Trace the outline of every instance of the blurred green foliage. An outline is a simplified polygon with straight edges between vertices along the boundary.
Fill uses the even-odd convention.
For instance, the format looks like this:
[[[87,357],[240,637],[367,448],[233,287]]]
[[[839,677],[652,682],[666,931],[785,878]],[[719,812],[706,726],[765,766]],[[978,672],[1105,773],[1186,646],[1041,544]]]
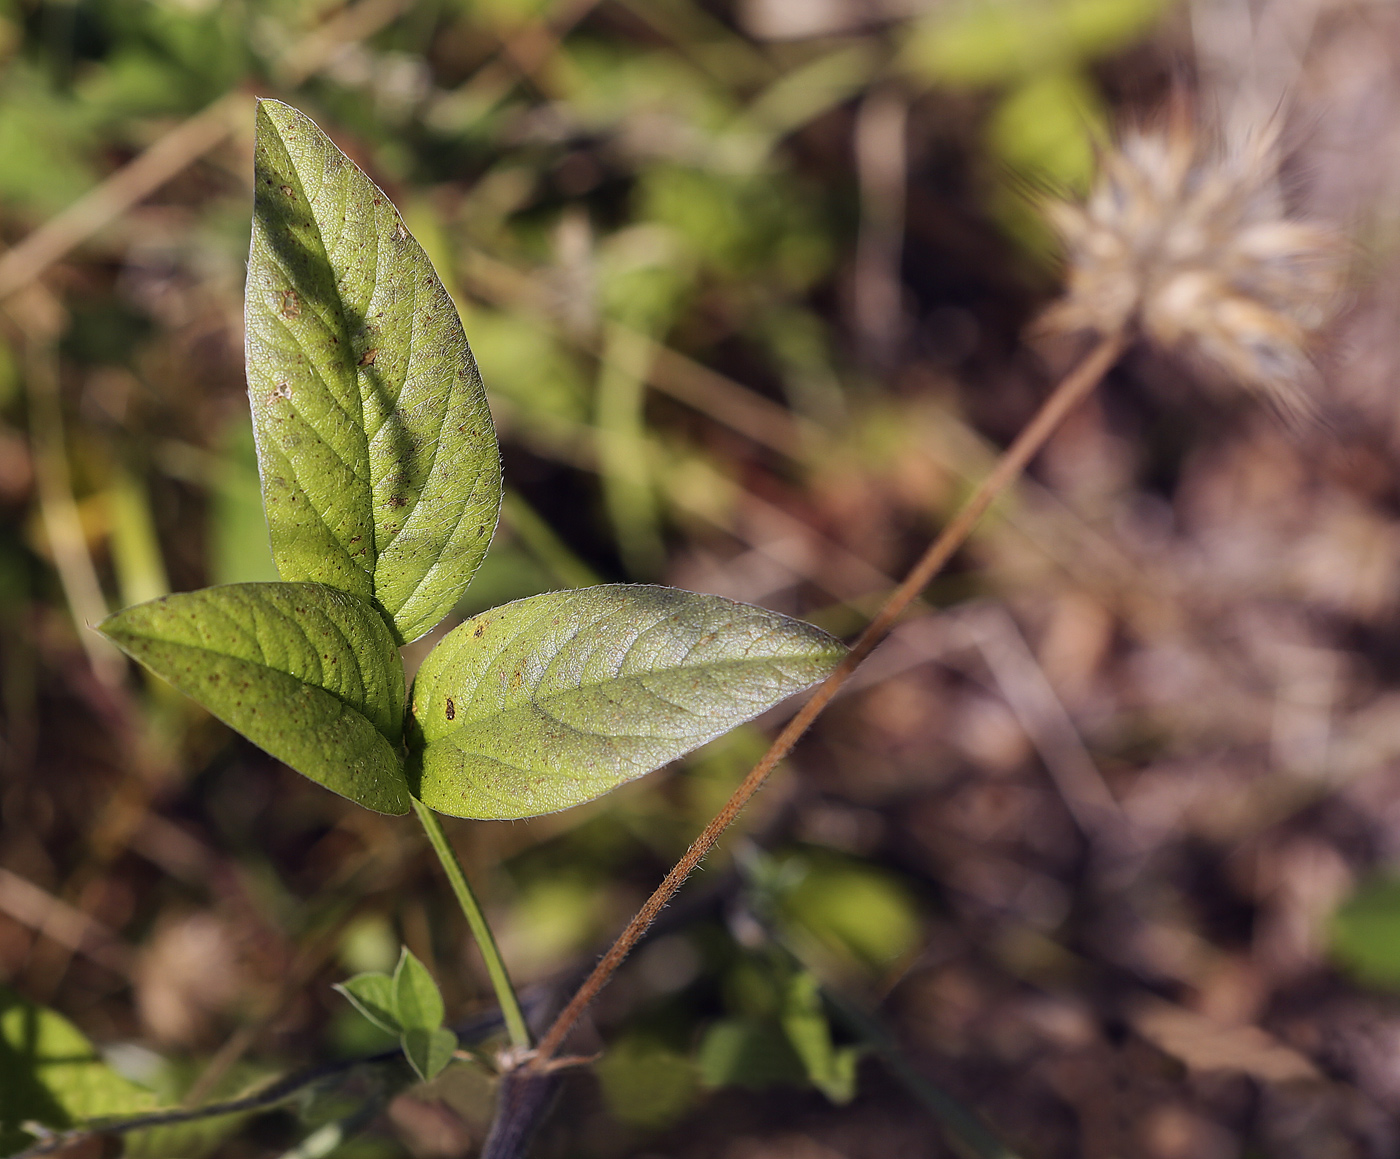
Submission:
[[[594,1068],[610,1112],[618,1121],[647,1129],[661,1129],[682,1117],[698,1098],[701,1075],[693,1061],[661,1042],[643,1034],[632,1034],[614,1043]]]
[[[1382,874],[1363,881],[1333,914],[1329,930],[1331,956],[1346,971],[1365,984],[1391,990],[1400,990],[1400,878]]]
[[[888,970],[914,951],[921,941],[920,909],[910,891],[894,874],[880,867],[814,847],[778,854],[762,870],[761,885],[770,893],[768,902],[780,927],[805,943],[818,945],[841,966],[879,972]]]
[[[123,1078],[110,1068],[83,1035],[70,1022],[53,1011],[31,1004],[8,990],[0,989],[0,1147],[6,1155],[35,1140],[21,1125],[33,1121],[55,1130],[72,1126],[81,1119],[106,1115],[131,1114],[155,1108],[155,1094]]]
[[[166,1097],[119,1074],[69,1021],[51,1010],[26,1001],[0,987],[0,1151],[7,1155],[37,1141],[24,1124],[33,1124],[55,1131],[80,1125],[84,1120],[137,1115],[176,1102],[189,1077],[172,1089],[168,1081],[178,1069],[161,1066],[157,1077]],[[134,1159],[197,1159],[218,1145],[240,1123],[242,1115],[223,1115],[197,1121],[144,1128],[123,1136],[122,1153]],[[247,1073],[227,1077],[247,1082]]]
[[[780,1025],[765,1020],[732,1018],[719,1021],[709,1027],[699,1048],[697,1063],[704,1085],[714,1088],[729,1086],[760,1089],[779,1084],[797,1084],[805,1079],[806,1073],[800,1058]]]
[[[1096,151],[1109,140],[1109,118],[1104,98],[1092,71],[1092,65],[1141,41],[1171,6],[1171,0],[956,0],[933,8],[913,24],[903,48],[903,63],[913,76],[931,84],[989,91],[996,94],[985,128],[988,154],[1007,173],[995,196],[998,214],[1010,234],[1035,253],[1050,252],[1054,243],[1042,220],[1026,205],[1024,186],[1061,193],[1085,191],[1094,172]]]
[[[956,0],[937,6],[914,25],[905,48],[907,63],[933,82],[968,85],[998,85],[1035,78],[1055,70],[1074,68],[1119,50],[1141,39],[1165,10],[1169,0]]]
[[[263,508],[251,419],[241,414],[226,424],[220,438],[211,486],[209,563],[210,577],[216,583],[274,581],[278,575],[272,556]]]
[[[714,1022],[707,1029],[697,1051],[696,1064],[706,1087],[738,1086],[757,1090],[777,1084],[811,1084],[837,1105],[851,1100],[856,1092],[856,1065],[862,1051],[857,1045],[835,1045],[831,1027],[821,999],[819,979],[809,971],[795,968],[786,955],[777,953],[743,959],[728,973],[725,990],[732,1016]]]

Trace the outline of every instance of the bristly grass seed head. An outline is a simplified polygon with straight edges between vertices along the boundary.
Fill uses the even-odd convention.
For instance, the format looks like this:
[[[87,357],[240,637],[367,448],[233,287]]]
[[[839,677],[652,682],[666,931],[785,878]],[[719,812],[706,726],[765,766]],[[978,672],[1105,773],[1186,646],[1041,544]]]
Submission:
[[[1161,347],[1184,355],[1272,402],[1286,417],[1299,418],[1314,411],[1307,389],[1315,374],[1308,352],[1310,338],[1337,310],[1346,266],[1346,246],[1336,231],[1284,216],[1279,198],[1277,132],[1265,132],[1245,147],[1231,152],[1206,146],[1182,115],[1162,130],[1133,130],[1103,156],[1097,181],[1085,202],[1053,201],[1045,208],[1064,245],[1067,267],[1066,292],[1039,320],[1035,329],[1047,333],[1137,333]]]

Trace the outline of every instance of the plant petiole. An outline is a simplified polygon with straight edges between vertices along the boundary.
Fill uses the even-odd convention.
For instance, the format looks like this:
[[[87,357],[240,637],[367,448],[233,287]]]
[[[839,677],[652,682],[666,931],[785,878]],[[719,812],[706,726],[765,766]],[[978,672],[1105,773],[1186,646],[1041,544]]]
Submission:
[[[411,798],[415,812],[445,872],[483,956],[502,1014],[512,1046],[527,1051],[531,1045],[530,1034],[503,960],[489,926],[436,813],[415,798]]]

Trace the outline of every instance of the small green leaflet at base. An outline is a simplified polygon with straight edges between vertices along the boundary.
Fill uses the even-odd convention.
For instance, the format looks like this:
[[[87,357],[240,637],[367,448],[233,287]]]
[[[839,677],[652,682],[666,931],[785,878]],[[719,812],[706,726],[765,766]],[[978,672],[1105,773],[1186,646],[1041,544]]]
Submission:
[[[405,946],[394,976],[394,997],[396,1017],[402,1030],[429,1030],[441,1026],[445,1015],[445,1007],[436,983],[426,968]]]
[[[133,657],[275,757],[316,782],[374,811],[400,815],[408,810],[409,801],[399,748],[405,692],[401,661],[382,616],[364,601],[321,584],[246,583],[221,586],[166,597],[120,611],[99,625],[100,630]]]
[[[400,1034],[402,1029],[397,1018],[393,976],[377,972],[355,975],[343,983],[335,984],[333,988],[347,998],[355,1009],[374,1025],[391,1034]]]
[[[384,611],[399,644],[423,635],[453,607],[481,562],[494,532],[501,496],[500,458],[485,392],[452,300],[388,197],[303,114],[278,101],[262,100],[257,103],[253,226],[245,302],[247,378],[273,555],[282,579],[321,581],[370,601]]]
[[[810,624],[734,601],[669,588],[637,585],[605,585],[532,597],[491,610],[459,626],[442,640],[421,666],[412,693],[409,776],[421,801],[441,813],[480,819],[524,818],[568,808],[601,795],[688,752],[826,677],[846,652],[842,644]]]
[[[456,1035],[442,1025],[445,1011],[440,992],[430,973],[405,946],[394,974],[370,973],[357,975],[334,987],[368,1020],[388,1032],[398,1034],[406,1059],[423,1081],[430,1081],[450,1062],[458,1046]]]
[[[439,1027],[433,1028],[411,1028],[404,1031],[401,1037],[401,1044],[407,1059],[414,1070],[425,1082],[430,1081],[450,1063],[458,1047],[458,1039],[450,1029]]]

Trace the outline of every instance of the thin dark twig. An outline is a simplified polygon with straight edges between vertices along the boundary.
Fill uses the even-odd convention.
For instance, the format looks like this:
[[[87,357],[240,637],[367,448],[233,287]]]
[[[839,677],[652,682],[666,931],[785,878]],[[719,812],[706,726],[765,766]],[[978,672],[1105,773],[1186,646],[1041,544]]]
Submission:
[[[899,587],[893,592],[841,662],[787,726],[619,936],[557,1018],[526,1065],[539,1070],[554,1056],[578,1020],[657,916],[763,783],[860,665],[888,635],[901,615],[964,543],[987,509],[1018,477],[1066,416],[1090,393],[1117,360],[1126,343],[1122,332],[1102,337],[1077,367],[1062,380],[956,516],[948,523]]]

